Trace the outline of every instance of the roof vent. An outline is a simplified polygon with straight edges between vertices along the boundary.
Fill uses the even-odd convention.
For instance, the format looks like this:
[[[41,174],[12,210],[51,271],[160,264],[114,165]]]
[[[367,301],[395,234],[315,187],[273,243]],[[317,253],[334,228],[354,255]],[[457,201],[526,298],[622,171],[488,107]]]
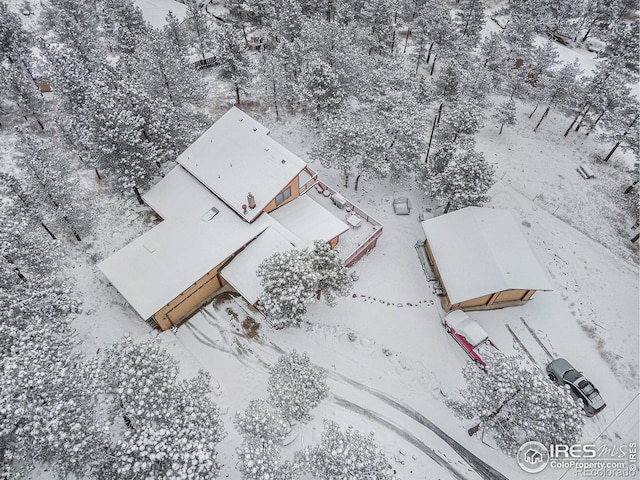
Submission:
[[[286,162],[285,158],[284,160],[283,158],[281,161],[282,164],[285,164]]]
[[[250,209],[254,209],[256,207],[255,198],[251,192],[249,192],[247,196],[247,199],[248,205]]]
[[[255,126],[253,129],[254,132],[258,130],[257,129]]]
[[[243,118],[239,118],[239,121],[242,122],[243,120]]]

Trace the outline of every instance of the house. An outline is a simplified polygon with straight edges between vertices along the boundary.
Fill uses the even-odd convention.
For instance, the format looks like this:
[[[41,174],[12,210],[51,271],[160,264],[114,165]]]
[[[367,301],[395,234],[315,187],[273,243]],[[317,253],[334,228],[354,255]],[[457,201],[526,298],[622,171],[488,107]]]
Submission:
[[[496,309],[525,303],[539,290],[552,290],[552,285],[525,238],[512,211],[475,207],[468,207],[457,211],[423,221],[422,226],[426,236],[425,247],[427,255],[442,288],[442,305],[445,311],[461,309],[466,311]]]
[[[382,231],[382,225],[351,203],[350,217],[355,215],[369,226],[370,231],[354,230],[347,224],[344,211],[334,206],[326,196],[317,192],[318,176],[298,157],[271,138],[268,129],[234,106],[177,158],[178,165],[143,196],[144,201],[163,221],[100,263],[98,267],[112,284],[143,319],[151,319],[163,331],[187,319],[224,286],[235,289],[250,304],[255,305],[261,292],[260,282],[255,273],[258,265],[271,254],[289,249],[310,247],[315,240],[322,240],[339,249],[340,239],[352,235],[361,235],[354,252],[342,251],[346,266],[351,264],[374,246]]]

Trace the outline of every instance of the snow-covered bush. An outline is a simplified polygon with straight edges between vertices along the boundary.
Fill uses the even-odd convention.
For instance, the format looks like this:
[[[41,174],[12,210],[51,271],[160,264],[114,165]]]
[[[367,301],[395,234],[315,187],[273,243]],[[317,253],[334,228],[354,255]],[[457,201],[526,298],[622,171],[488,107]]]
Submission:
[[[312,366],[306,353],[299,354],[294,350],[288,354],[282,355],[275,364],[270,365],[270,372],[268,384],[269,402],[282,413],[284,418],[303,422],[311,420],[310,410],[316,407],[322,400],[328,396],[329,389],[326,383],[326,372]]]
[[[354,429],[350,425],[344,432],[337,423],[330,421],[325,421],[325,430],[322,434],[322,439],[320,443],[296,453],[296,461],[300,466],[301,470],[309,473],[316,478],[338,480],[390,480],[395,479],[394,473],[385,454],[376,444],[372,432],[366,435]]]
[[[290,430],[289,422],[276,410],[272,409],[264,399],[259,400],[252,400],[243,413],[237,412],[234,419],[234,424],[243,437],[247,438],[254,437],[260,439],[266,443],[272,443],[276,445],[281,445],[283,440]]]
[[[516,357],[505,355],[495,348],[489,348],[482,354],[487,366],[485,371],[470,362],[464,367],[463,374],[468,384],[458,398],[447,399],[445,403],[459,416],[477,421],[477,425],[468,431],[471,435],[479,428],[483,428],[492,433],[500,448],[509,455],[514,455],[524,442],[534,440],[546,444],[574,444],[580,439],[584,422],[584,414],[581,407],[568,392],[550,382],[541,370],[536,367],[526,364]]]

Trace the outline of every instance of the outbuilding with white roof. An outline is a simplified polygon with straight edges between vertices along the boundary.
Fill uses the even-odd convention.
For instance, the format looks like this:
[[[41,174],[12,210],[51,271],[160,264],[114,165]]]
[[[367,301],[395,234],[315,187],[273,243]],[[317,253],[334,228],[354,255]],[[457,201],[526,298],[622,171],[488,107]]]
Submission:
[[[463,209],[424,221],[422,226],[426,236],[425,249],[444,292],[442,299],[443,308],[447,311],[454,309],[473,310],[493,309],[522,304],[530,299],[537,290],[549,291],[553,288],[549,279],[524,236],[512,211],[475,207],[468,207]]]

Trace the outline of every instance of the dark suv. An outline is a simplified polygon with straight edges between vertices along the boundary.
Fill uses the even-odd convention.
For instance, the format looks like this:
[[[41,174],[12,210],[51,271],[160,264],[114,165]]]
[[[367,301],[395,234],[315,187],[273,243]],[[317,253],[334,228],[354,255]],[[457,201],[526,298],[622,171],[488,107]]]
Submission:
[[[571,393],[573,397],[582,401],[585,413],[589,416],[594,416],[605,408],[606,404],[593,384],[586,379],[581,372],[577,371],[568,361],[562,358],[557,358],[548,364],[546,368],[549,378],[555,383],[560,386],[569,385]]]

